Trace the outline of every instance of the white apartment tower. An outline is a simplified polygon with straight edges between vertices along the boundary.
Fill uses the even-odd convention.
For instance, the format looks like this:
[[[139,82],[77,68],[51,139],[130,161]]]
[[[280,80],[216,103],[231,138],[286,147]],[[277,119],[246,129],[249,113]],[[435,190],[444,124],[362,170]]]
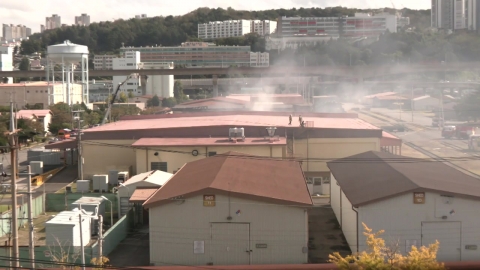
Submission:
[[[251,21],[247,20],[230,20],[228,21],[220,21],[198,24],[198,37],[201,39],[213,39],[220,38],[235,37],[242,36],[246,34],[251,33]]]
[[[113,59],[117,57],[114,55],[95,55],[93,61],[95,70],[109,70],[113,69]]]
[[[75,25],[84,26],[89,26],[90,24],[90,16],[88,14],[84,14],[84,13],[79,16],[75,16]]]
[[[431,26],[434,28],[449,30],[459,30],[463,29],[474,30],[478,30],[480,25],[477,19],[478,13],[480,15],[479,0],[431,0]]]
[[[113,70],[132,70],[132,74],[143,66],[140,61],[140,51],[125,51],[123,57],[119,58],[112,58],[112,64]],[[141,82],[141,78],[133,78],[135,79],[130,79],[126,82],[120,87],[120,91],[127,93],[132,92],[133,95],[137,96],[142,95]],[[113,91],[115,91],[118,85],[127,79],[127,76],[113,76]]]
[[[61,17],[56,14],[54,14],[50,17],[46,17],[46,22],[45,26],[41,25],[41,29],[46,30],[50,30],[52,29],[59,28],[62,26],[61,21]]]
[[[260,36],[264,36],[269,35],[275,32],[277,26],[277,22],[276,21],[266,20],[255,20],[251,21],[251,32],[259,34]]]

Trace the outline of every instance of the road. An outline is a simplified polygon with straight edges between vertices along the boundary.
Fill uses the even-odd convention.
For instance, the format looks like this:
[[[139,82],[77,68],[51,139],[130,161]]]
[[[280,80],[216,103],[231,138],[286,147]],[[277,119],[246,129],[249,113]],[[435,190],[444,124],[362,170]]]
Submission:
[[[371,112],[382,114],[387,116],[390,117],[401,120],[407,123],[413,123],[424,126],[429,127],[427,126],[431,126],[432,122],[432,118],[424,115],[423,112],[415,111],[413,113],[413,122],[412,121],[412,112],[410,111],[406,111],[394,110],[383,108],[371,108]]]

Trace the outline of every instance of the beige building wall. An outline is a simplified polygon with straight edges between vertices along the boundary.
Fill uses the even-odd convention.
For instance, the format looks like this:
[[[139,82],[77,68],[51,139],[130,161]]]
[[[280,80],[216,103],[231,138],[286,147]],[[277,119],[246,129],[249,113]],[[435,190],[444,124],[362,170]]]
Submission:
[[[108,174],[109,170],[128,171],[129,166],[133,166],[134,176],[136,173],[136,157],[135,150],[129,146],[137,140],[101,140],[97,141],[82,141],[82,147],[84,162],[83,166],[85,179],[92,179],[93,175],[100,174]]]
[[[137,174],[152,170],[151,167],[151,162],[167,162],[167,172],[172,173],[182,167],[186,163],[204,158],[208,155],[209,152],[215,152],[218,154],[224,153],[230,151],[240,152],[245,154],[280,158],[284,157],[285,145],[273,145],[269,146],[260,145],[256,146],[223,146],[179,147],[158,147],[157,150],[136,149],[136,162]],[[196,156],[191,155],[193,150],[197,150],[199,154]],[[154,155],[158,152],[158,156]]]
[[[32,83],[0,84],[0,106],[7,106],[10,104],[10,100],[13,99],[13,101],[17,106],[17,108],[23,108],[26,104],[33,105],[40,103],[43,104],[43,108],[46,109],[49,107],[49,95],[48,91],[49,85],[45,82],[30,82]],[[60,84],[50,85],[53,95],[51,95],[50,104],[55,104],[61,102],[67,102],[66,93],[66,86]],[[71,104],[82,103],[82,84],[71,84]]]
[[[315,158],[326,159],[333,159],[342,158],[369,151],[380,151],[380,138],[311,138],[309,139],[305,139],[295,140],[294,149],[295,157],[303,159],[311,159]],[[330,172],[325,161],[310,161],[302,162],[302,167],[304,171],[314,174],[316,172]]]
[[[306,249],[308,242],[308,217],[306,209],[295,207],[249,200],[209,193],[186,199],[183,203],[173,202],[149,209],[150,231],[150,262],[155,265],[206,265],[210,263],[218,265],[235,260],[240,263],[247,264],[299,264],[308,262]],[[237,234],[234,229],[224,236],[232,239],[225,239],[220,243],[214,242],[218,236],[211,227],[220,223],[228,227],[228,223],[239,224],[249,227],[249,234]],[[203,206],[203,195],[215,195],[215,206],[211,207]],[[194,241],[203,241],[204,245],[203,253],[194,254]],[[230,245],[230,249],[218,247],[222,245]],[[228,216],[232,217],[231,221],[226,220]],[[256,246],[260,243],[264,248]],[[246,252],[247,248],[253,252]],[[288,222],[284,221],[288,216]],[[226,256],[230,256],[229,261]],[[238,236],[243,235],[242,239]],[[236,214],[239,209],[240,213]]]

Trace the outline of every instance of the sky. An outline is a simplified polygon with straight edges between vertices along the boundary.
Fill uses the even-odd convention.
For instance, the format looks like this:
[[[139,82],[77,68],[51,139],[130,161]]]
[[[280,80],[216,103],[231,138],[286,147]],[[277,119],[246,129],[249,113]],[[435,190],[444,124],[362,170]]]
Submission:
[[[45,17],[55,14],[59,15],[63,24],[70,25],[74,23],[74,17],[84,13],[90,14],[91,22],[106,21],[117,19],[128,19],[140,14],[145,14],[149,17],[174,15],[182,15],[200,7],[221,8],[231,7],[238,10],[259,10],[283,8],[288,9],[292,8],[329,7],[341,5],[346,7],[357,8],[378,8],[394,6],[398,9],[404,8],[417,9],[429,9],[431,1],[425,0],[331,0],[238,0],[185,0],[181,1],[169,0],[40,0],[29,0],[13,1],[1,0],[0,11],[0,24],[21,24],[31,28],[33,32],[40,32],[40,24],[45,24]]]

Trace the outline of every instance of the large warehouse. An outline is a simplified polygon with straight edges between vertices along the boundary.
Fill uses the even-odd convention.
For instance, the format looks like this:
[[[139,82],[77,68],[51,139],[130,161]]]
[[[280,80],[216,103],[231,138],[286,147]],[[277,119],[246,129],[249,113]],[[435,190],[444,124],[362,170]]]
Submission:
[[[150,261],[152,265],[238,265],[261,264],[299,264],[308,262],[308,218],[307,209],[312,206],[312,201],[306,185],[300,163],[292,161],[258,157],[234,152],[229,152],[187,163],[174,176],[145,202],[144,207],[149,209],[150,227]]]
[[[412,246],[429,245],[439,240],[440,246],[437,257],[439,261],[468,261],[477,260],[480,256],[480,229],[478,225],[480,221],[480,180],[467,175],[441,162],[418,159],[394,155],[389,153],[369,151],[364,153],[329,162],[328,166],[332,172],[331,205],[352,251],[362,251],[366,248],[362,222],[375,231],[386,230],[383,236],[387,245],[398,244],[401,253],[405,254],[410,251]]]
[[[86,179],[91,179],[94,174],[107,174],[109,170],[128,171],[131,166],[133,175],[156,169],[173,173],[186,163],[219,153],[229,151],[235,151],[260,156],[284,158],[295,158],[302,161],[302,167],[309,182],[315,185],[312,191],[327,190],[319,187],[323,184],[329,185],[330,173],[325,160],[345,157],[367,151],[400,151],[401,140],[392,136],[385,137],[381,129],[357,118],[357,114],[330,114],[308,113],[293,116],[289,125],[289,113],[273,112],[206,112],[202,113],[129,116],[120,121],[85,130],[82,139],[82,149],[84,160],[84,174]],[[67,142],[47,145],[46,148],[75,147]],[[242,132],[234,139],[229,138],[230,128],[237,128]],[[300,117],[304,123],[303,128],[300,124]],[[269,136],[269,131],[274,132],[273,136]]]

